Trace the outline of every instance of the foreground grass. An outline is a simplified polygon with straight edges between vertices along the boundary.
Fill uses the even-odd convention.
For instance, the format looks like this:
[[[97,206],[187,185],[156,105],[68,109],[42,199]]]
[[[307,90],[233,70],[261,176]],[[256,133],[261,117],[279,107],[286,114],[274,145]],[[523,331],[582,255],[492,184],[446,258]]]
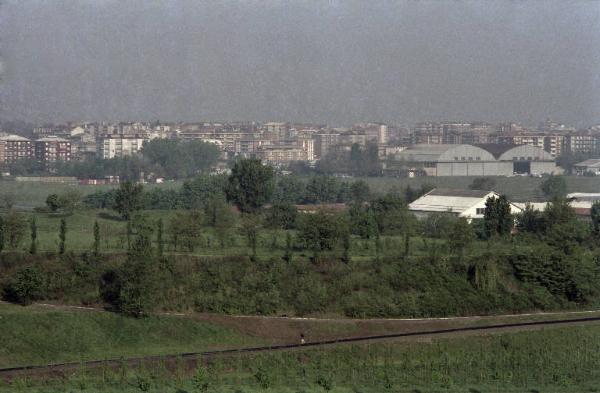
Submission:
[[[243,335],[235,331],[205,322],[195,321],[174,316],[155,316],[138,319],[123,317],[112,313],[92,312],[55,311],[36,307],[24,307],[4,304],[0,305],[0,367],[64,362],[138,356],[156,354],[168,354],[247,346],[260,344],[261,340]]]
[[[354,346],[341,346],[334,349],[305,350],[237,357],[215,361],[203,369],[203,377],[180,370],[170,373],[158,366],[151,368],[131,368],[113,371],[80,372],[67,380],[34,381],[18,380],[4,386],[7,391],[13,390],[32,392],[84,391],[89,392],[137,392],[141,391],[182,393],[200,391],[223,392],[356,392],[482,392],[597,392],[600,384],[600,325],[583,327],[571,327],[479,337],[444,339],[431,342],[403,342]]]

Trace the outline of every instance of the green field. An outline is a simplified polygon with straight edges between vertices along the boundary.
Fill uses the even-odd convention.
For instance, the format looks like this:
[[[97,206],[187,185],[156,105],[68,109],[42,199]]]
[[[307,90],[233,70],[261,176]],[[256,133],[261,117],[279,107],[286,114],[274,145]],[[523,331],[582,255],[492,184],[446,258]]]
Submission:
[[[159,366],[90,372],[81,371],[67,380],[29,381],[17,380],[4,388],[30,392],[88,391],[93,392],[137,392],[141,391],[182,393],[187,392],[328,392],[348,393],[361,392],[466,392],[470,393],[515,392],[597,392],[600,381],[600,325],[584,327],[554,328],[549,330],[435,340],[431,342],[403,342],[370,344],[234,357],[214,361],[199,374],[181,372],[169,373]]]
[[[99,191],[106,191],[118,187],[113,185],[80,185],[58,184],[35,182],[21,182],[5,180],[0,180],[0,196],[8,194],[14,197],[14,202],[15,206],[28,209],[40,206],[44,206],[46,199],[49,194],[60,194],[72,190],[76,190],[84,196]],[[169,182],[161,184],[149,184],[144,187],[150,189],[157,187],[162,188],[177,188],[181,186],[182,182]]]
[[[8,367],[26,365],[139,356],[157,354],[167,354],[258,345],[263,341],[220,326],[175,316],[154,316],[140,319],[130,318],[111,313],[87,311],[74,311],[56,310],[40,307],[26,307],[4,304],[0,305],[0,367]]]
[[[124,252],[127,248],[127,222],[120,219],[114,211],[102,209],[80,209],[69,215],[31,212],[25,212],[27,217],[35,216],[38,234],[37,242],[38,246],[38,252],[57,252],[59,245],[59,239],[58,235],[61,219],[65,218],[67,225],[67,236],[66,247],[68,251],[79,253],[92,250],[94,222],[98,222],[100,229],[100,251],[104,253]],[[227,238],[227,244],[223,248],[218,240],[213,228],[205,227],[202,234],[200,243],[195,252],[184,252],[190,255],[247,255],[250,251],[247,245],[247,240],[237,227],[228,231]],[[266,257],[283,255],[286,235],[284,230],[273,230],[263,228],[259,234],[257,254]],[[167,253],[172,253],[168,228],[170,218],[177,214],[178,210],[149,210],[139,212],[152,221],[163,219],[165,227],[164,239]],[[355,238],[352,244],[353,256],[358,258],[375,255],[373,241]],[[387,249],[391,252],[393,247],[400,249],[403,242],[403,236],[382,236],[382,240]],[[414,236],[411,240],[415,253],[424,252],[422,239]],[[26,234],[18,249],[27,253],[30,245],[29,233]]]

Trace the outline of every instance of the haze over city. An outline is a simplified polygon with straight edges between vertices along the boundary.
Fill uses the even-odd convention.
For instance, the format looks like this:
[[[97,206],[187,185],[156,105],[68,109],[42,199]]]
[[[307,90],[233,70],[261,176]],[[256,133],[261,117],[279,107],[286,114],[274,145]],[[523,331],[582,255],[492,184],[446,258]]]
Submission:
[[[6,0],[0,8],[0,28],[2,69],[0,117],[34,122],[155,120],[184,121],[213,120],[299,121],[346,125],[366,120],[405,124],[420,121],[515,121],[534,124],[549,117],[560,122],[580,127],[600,122],[600,2],[575,1],[513,2],[466,1],[454,2],[413,1],[375,2],[341,1],[316,2],[196,1],[161,2],[155,1],[28,1]]]

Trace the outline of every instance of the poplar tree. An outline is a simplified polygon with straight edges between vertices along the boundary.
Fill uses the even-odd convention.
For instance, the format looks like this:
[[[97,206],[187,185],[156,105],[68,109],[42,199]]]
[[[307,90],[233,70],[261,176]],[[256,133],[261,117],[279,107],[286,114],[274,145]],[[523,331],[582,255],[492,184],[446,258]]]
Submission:
[[[31,239],[30,250],[30,254],[35,255],[37,252],[37,227],[36,220],[35,216],[33,216],[30,222]]]
[[[163,232],[163,222],[162,218],[160,218],[157,223],[157,240],[158,254],[159,256],[163,256],[164,251]]]
[[[59,241],[60,239],[59,248],[59,254],[64,254],[66,249],[66,240],[67,226],[65,218],[61,219],[61,220],[59,232]]]
[[[0,253],[3,251],[5,242],[5,227],[4,220],[2,216],[0,216]]]
[[[93,251],[94,255],[97,256],[99,255],[100,241],[100,229],[99,225],[97,221],[95,221],[94,226],[93,234],[94,238]]]

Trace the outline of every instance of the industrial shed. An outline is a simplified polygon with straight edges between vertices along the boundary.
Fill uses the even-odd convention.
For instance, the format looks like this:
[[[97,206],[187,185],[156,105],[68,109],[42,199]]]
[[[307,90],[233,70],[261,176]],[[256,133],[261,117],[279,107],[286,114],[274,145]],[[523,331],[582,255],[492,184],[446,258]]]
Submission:
[[[413,212],[417,217],[423,217],[433,213],[447,213],[466,218],[469,220],[476,218],[483,218],[485,211],[485,204],[488,198],[492,197],[499,198],[499,195],[495,191],[477,190],[448,189],[436,188],[409,204],[409,210]],[[522,211],[521,207],[511,203],[511,213],[516,214]]]
[[[530,174],[559,173],[561,169],[556,166],[554,158],[547,152],[540,148],[526,145],[505,145],[495,144],[491,145],[445,144],[436,145],[428,144],[419,144],[408,147],[394,155],[395,161],[409,167],[421,169],[429,176],[510,176],[516,174]]]

